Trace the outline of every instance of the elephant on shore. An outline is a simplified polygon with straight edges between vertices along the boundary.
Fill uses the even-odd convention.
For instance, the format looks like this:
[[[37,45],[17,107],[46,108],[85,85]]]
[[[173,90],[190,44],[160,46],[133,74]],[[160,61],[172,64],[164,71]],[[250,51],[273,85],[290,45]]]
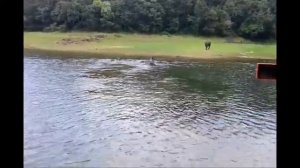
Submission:
[[[208,50],[209,50],[211,46],[211,42],[210,41],[206,41],[205,44],[205,49]]]

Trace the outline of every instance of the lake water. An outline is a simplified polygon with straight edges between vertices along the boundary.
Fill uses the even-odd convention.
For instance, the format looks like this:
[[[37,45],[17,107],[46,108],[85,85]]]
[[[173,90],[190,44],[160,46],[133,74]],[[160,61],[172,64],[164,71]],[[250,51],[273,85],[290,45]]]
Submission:
[[[227,62],[200,62],[194,63],[157,61],[155,66],[150,66],[148,62],[143,60],[78,59],[70,59],[31,57],[24,56],[24,167],[209,167],[276,167],[276,83],[271,81],[261,81],[255,79],[255,63]]]

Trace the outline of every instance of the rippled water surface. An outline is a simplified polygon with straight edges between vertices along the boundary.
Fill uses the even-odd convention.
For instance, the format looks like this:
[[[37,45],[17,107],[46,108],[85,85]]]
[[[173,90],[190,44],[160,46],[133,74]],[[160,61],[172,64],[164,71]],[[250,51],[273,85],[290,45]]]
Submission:
[[[276,167],[276,86],[274,82],[264,81],[256,81],[255,76],[255,64],[249,63],[212,63],[156,62],[156,66],[150,66],[147,61],[137,60],[81,59],[51,59],[35,57],[24,57],[24,165],[28,167],[143,167],[205,167],[209,166],[218,167]]]

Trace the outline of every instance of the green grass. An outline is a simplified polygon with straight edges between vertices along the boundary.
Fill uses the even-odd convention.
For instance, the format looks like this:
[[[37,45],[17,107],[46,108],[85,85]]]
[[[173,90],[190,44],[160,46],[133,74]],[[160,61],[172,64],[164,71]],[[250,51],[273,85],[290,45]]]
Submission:
[[[85,38],[99,34],[104,34],[104,33],[78,32],[62,33],[56,32],[52,33],[34,32],[24,32],[24,49],[25,53],[39,53],[44,52],[60,54],[58,53],[64,53],[64,55],[77,55],[75,54],[98,55],[134,57],[152,56],[157,57],[172,57],[191,58],[195,59],[200,58],[245,58],[268,59],[276,60],[276,44],[270,44],[226,43],[224,38],[212,38],[198,37],[186,35],[171,36],[161,35],[150,35],[134,34],[120,33],[118,38],[115,33],[109,34],[105,33],[107,36],[102,40],[94,42],[84,42],[80,44],[73,44],[63,45],[56,42],[60,42],[63,38],[77,38],[75,39]],[[206,51],[204,47],[204,42],[209,39],[212,43],[211,50]]]

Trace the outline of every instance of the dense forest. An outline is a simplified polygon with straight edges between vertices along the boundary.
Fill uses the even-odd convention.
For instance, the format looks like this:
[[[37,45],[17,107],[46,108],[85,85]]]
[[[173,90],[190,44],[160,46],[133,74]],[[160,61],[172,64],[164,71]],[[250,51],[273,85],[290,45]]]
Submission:
[[[246,38],[255,40],[272,39],[276,39],[276,0],[24,0],[24,31],[69,31],[73,30],[111,32],[131,32],[165,34],[187,34],[211,36],[240,36]]]

